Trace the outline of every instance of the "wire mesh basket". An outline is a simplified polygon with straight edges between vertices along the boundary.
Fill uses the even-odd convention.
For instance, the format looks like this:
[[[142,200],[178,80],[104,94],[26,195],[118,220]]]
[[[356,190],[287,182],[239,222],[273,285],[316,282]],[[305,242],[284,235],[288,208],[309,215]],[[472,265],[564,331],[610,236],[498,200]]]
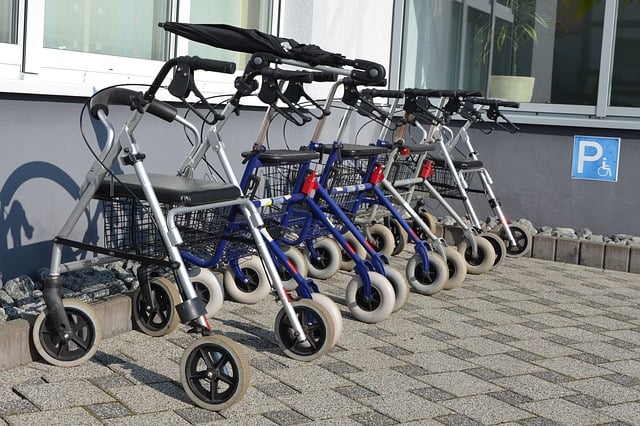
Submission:
[[[452,172],[446,165],[442,166],[434,164],[433,168],[434,172],[432,176],[427,179],[442,197],[456,199],[463,199],[459,188],[455,180]],[[469,177],[465,179],[468,185],[469,184],[473,175],[469,175]]]

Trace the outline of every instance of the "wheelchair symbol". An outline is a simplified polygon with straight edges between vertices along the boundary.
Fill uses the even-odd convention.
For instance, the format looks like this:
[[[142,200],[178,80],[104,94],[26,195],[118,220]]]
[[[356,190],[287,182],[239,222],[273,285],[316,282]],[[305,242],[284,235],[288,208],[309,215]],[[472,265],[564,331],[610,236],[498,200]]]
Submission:
[[[611,167],[607,164],[606,159],[607,161],[606,157],[603,157],[602,160],[600,167],[598,167],[597,172],[598,176],[603,177],[612,177],[612,172]]]

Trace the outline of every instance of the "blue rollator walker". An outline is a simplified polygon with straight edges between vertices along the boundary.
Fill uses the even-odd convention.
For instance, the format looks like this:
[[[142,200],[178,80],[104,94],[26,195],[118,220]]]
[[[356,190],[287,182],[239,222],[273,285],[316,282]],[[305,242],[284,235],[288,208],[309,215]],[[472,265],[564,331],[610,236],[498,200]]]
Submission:
[[[309,144],[310,149],[323,152],[326,156],[318,186],[329,189],[326,198],[334,200],[351,219],[357,221],[372,206],[382,206],[393,216],[404,230],[410,233],[416,246],[416,254],[409,261],[405,269],[405,276],[411,287],[417,292],[423,294],[434,294],[443,289],[449,279],[449,272],[442,258],[436,255],[430,256],[428,252],[432,246],[418,237],[385,193],[394,190],[390,183],[384,179],[383,171],[384,167],[383,160],[390,150],[386,145],[368,145],[344,144],[341,139],[352,112],[357,111],[382,123],[384,129],[392,125],[391,115],[378,108],[367,99],[363,99],[355,81],[351,79],[346,79],[341,82],[344,86],[343,102],[350,106],[343,116],[336,140],[330,145],[313,142]],[[349,229],[350,234],[369,257],[374,266],[388,262],[387,255],[378,252],[362,234]],[[393,237],[390,230],[385,244],[389,247],[393,245]],[[335,86],[326,103],[332,102],[335,91]],[[315,131],[314,140],[318,140],[319,131]],[[369,235],[378,231],[369,230]],[[465,271],[459,270],[463,276]],[[379,242],[372,236],[372,240]]]

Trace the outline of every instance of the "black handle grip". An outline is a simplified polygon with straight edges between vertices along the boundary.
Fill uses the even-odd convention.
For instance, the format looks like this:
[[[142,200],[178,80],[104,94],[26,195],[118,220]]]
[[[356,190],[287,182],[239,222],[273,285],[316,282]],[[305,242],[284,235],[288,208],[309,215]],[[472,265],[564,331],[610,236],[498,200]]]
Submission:
[[[434,89],[408,88],[404,90],[407,95],[419,96],[434,97],[446,97],[450,98],[455,97],[482,96],[481,92],[476,90],[454,90],[446,89],[448,90]]]
[[[368,88],[362,90],[362,95],[369,96],[373,98],[377,97],[392,98],[402,99],[404,96],[404,92],[397,90],[392,90],[372,89]]]
[[[192,69],[196,70],[200,69],[200,70],[223,73],[229,74],[233,74],[236,69],[236,64],[232,62],[203,58],[196,56],[192,56],[190,63]]]
[[[143,106],[145,102],[142,93],[119,87],[115,87],[97,92],[90,100],[90,113],[93,118],[98,118],[98,111],[101,110],[107,115],[109,114],[109,105],[125,105],[134,108],[139,108]],[[171,105],[153,98],[146,111],[168,122],[172,122],[175,118],[178,110]]]
[[[284,80],[293,82],[310,83],[314,81],[313,77],[313,73],[309,71],[297,71],[287,70],[268,68],[262,68],[256,72],[266,77],[269,77],[275,80]]]
[[[313,75],[313,80],[316,82],[333,82],[337,81],[338,77],[339,76],[335,73],[327,71],[322,71],[324,72],[314,72]]]

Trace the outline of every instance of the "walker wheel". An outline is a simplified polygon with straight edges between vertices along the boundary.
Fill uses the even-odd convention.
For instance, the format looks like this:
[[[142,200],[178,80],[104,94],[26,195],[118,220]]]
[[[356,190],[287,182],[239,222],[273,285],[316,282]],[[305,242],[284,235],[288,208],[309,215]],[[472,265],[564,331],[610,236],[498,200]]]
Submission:
[[[332,238],[322,238],[311,243],[318,257],[312,256],[311,251],[305,245],[304,252],[305,260],[307,261],[309,277],[320,279],[328,279],[335,275],[340,269],[342,261],[342,254],[339,246]]]
[[[368,240],[376,252],[384,255],[387,257],[391,256],[395,248],[395,239],[392,231],[381,223],[377,223],[365,228],[365,234]]]
[[[495,253],[495,260],[492,269],[502,264],[507,254],[505,242],[501,237],[494,233],[490,232],[486,232],[479,235],[483,238],[489,241],[493,248]]]
[[[61,338],[58,333],[60,327],[54,323],[47,309],[43,310],[35,320],[32,330],[32,336],[35,348],[40,356],[50,364],[63,367],[71,367],[79,365],[91,358],[96,352],[102,340],[103,330],[101,322],[96,312],[90,305],[75,299],[63,299],[62,303],[71,328],[68,339]]]
[[[413,290],[420,294],[427,295],[433,295],[444,289],[449,280],[449,270],[443,259],[436,252],[429,252],[428,259],[428,268],[426,268],[421,256],[418,252],[407,262],[406,269],[406,273],[409,283]]]
[[[327,352],[332,346],[335,340],[336,327],[331,314],[321,303],[308,299],[301,299],[291,303],[297,318],[301,325],[307,340],[299,342],[285,308],[281,309],[276,317],[274,326],[278,343],[288,357],[301,361],[310,361],[316,359]]]
[[[255,304],[267,297],[271,290],[271,285],[268,277],[260,258],[253,255],[236,261],[244,277],[234,275],[231,265],[227,266],[224,275],[223,282],[226,293],[231,299],[239,303],[250,304]]]
[[[525,256],[530,253],[531,248],[532,236],[530,231],[523,226],[517,223],[509,223],[509,228],[515,240],[516,244],[515,246],[509,244],[506,237],[506,233],[502,225],[497,230],[499,236],[504,240],[507,247],[507,255],[511,257],[518,257]]]
[[[213,411],[220,411],[237,403],[245,394],[249,386],[250,379],[249,366],[240,346],[229,338],[217,335],[211,335],[194,340],[185,350],[181,359],[180,366],[181,383],[189,398],[199,407]]]
[[[365,287],[363,279],[360,275],[355,275],[348,284],[345,295],[345,301],[353,317],[358,320],[367,323],[376,323],[382,321],[390,316],[395,306],[395,295],[393,286],[389,280],[381,274],[374,272],[368,272],[369,280],[371,285],[370,290],[370,297],[365,297]]]
[[[391,254],[394,256],[399,254],[403,251],[406,246],[408,242],[408,235],[407,231],[403,228],[397,219],[391,218],[388,222],[388,226],[392,233],[394,237],[394,248]]]
[[[181,303],[181,297],[174,283],[163,277],[154,277],[150,279],[151,293],[155,307],[151,309],[151,302],[145,300],[141,288],[136,289],[133,298],[133,316],[136,324],[142,332],[150,336],[158,337],[166,335],[174,331],[177,327],[179,323],[179,318],[175,309],[175,305]]]

